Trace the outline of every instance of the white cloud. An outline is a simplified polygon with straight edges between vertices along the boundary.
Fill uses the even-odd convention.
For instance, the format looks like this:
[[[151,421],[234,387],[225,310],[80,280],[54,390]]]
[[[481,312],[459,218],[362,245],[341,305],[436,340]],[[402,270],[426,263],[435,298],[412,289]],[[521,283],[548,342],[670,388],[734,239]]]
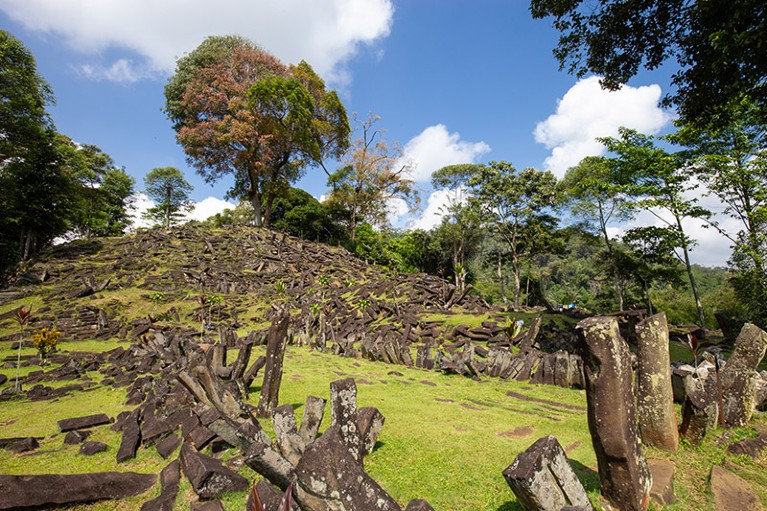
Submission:
[[[648,134],[655,134],[671,119],[670,115],[658,107],[661,91],[658,85],[637,87],[623,86],[619,91],[608,91],[601,88],[598,77],[590,77],[578,81],[558,102],[556,113],[536,125],[534,133],[536,142],[543,144],[553,152],[545,161],[544,166],[560,178],[568,168],[575,165],[585,156],[604,154],[604,148],[595,138],[600,137],[617,136],[619,127],[624,126]]]
[[[456,201],[456,191],[443,189],[432,192],[427,201],[427,205],[419,217],[413,221],[411,227],[417,229],[429,230],[437,226],[442,222],[442,218],[448,205]],[[465,202],[465,197],[458,197],[464,199]]]
[[[83,65],[79,68],[82,74],[89,78],[97,80],[105,80],[126,83],[133,83],[156,74],[150,70],[146,69],[137,69],[131,59],[119,59],[107,67],[95,64],[87,64]]]
[[[418,182],[428,182],[433,172],[447,165],[473,162],[482,155],[490,151],[490,146],[484,142],[472,142],[462,141],[459,133],[449,133],[446,127],[442,123],[433,126],[429,126],[405,145],[401,162],[411,162],[414,166],[411,172],[411,177]]]
[[[192,210],[185,215],[185,220],[192,220],[203,221],[227,208],[234,209],[235,205],[229,202],[210,196],[198,202],[194,202]],[[155,206],[155,202],[150,199],[144,192],[137,192],[133,198],[133,208],[130,215],[131,223],[129,230],[153,226],[152,222],[143,218],[143,214],[150,208]]]
[[[186,219],[193,220],[203,221],[216,214],[223,212],[224,209],[234,209],[236,205],[227,201],[210,196],[194,204],[194,208],[186,215]]]
[[[131,63],[122,55],[115,63],[91,62],[83,66],[83,72],[92,76],[117,80],[128,80],[173,72],[177,58],[193,50],[209,35],[239,34],[252,40],[287,63],[296,63],[303,59],[310,63],[320,75],[333,82],[342,83],[348,78],[343,65],[357,53],[362,45],[369,45],[390,34],[394,8],[391,0],[324,0],[320,1],[290,0],[220,0],[213,2],[206,0],[66,0],[3,0],[0,7],[8,16],[29,29],[60,36],[68,46],[95,59],[100,59],[107,50],[122,52],[129,51],[143,58],[143,62]]]
[[[132,200],[132,205],[133,207],[129,216],[130,216],[131,223],[129,227],[129,232],[139,228],[148,227],[152,226],[153,223],[143,218],[143,214],[156,204],[143,192],[134,193]]]

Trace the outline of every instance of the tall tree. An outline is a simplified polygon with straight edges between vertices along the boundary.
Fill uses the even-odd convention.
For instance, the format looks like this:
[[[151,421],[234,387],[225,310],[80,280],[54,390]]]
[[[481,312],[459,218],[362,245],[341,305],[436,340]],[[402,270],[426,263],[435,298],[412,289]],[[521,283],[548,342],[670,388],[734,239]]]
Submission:
[[[347,231],[351,240],[355,240],[357,226],[362,222],[379,225],[387,225],[390,201],[396,199],[404,201],[411,210],[416,208],[419,200],[413,181],[408,174],[412,166],[407,162],[403,162],[401,151],[395,146],[389,145],[383,137],[383,132],[375,127],[378,117],[371,115],[363,121],[355,117],[359,134],[343,157],[343,166],[328,177],[328,184],[332,189],[328,198],[328,204],[341,206],[347,213]]]
[[[683,124],[677,133],[671,137],[673,141],[687,147],[696,176],[706,185],[708,193],[718,198],[725,207],[723,212],[733,219],[737,227],[729,229],[719,222],[712,222],[717,229],[732,242],[733,254],[730,263],[738,271],[736,291],[753,316],[751,320],[763,324],[767,323],[767,155],[764,150],[767,139],[767,129],[765,123],[760,122],[752,104],[746,98],[731,104],[729,122],[724,125]]]
[[[481,209],[493,235],[505,245],[509,252],[514,280],[514,292],[513,305],[518,307],[521,288],[521,273],[523,258],[540,250],[539,237],[531,234],[544,226],[550,225],[552,219],[547,212],[557,204],[557,194],[556,179],[550,172],[528,168],[518,172],[510,163],[502,161],[480,166],[468,181],[471,192],[471,202]],[[504,277],[498,275],[502,282]],[[501,265],[499,256],[499,271]]]
[[[75,235],[84,237],[97,236],[120,236],[128,225],[128,217],[135,180],[122,169],[116,167],[112,158],[95,145],[87,144],[77,144],[68,137],[59,134],[59,146],[63,164],[79,185],[71,228]]]
[[[680,275],[679,262],[675,255],[675,250],[679,236],[673,227],[662,227],[650,226],[648,227],[638,227],[627,230],[622,237],[623,242],[628,246],[629,250],[623,257],[625,272],[639,282],[645,298],[648,314],[654,314],[654,309],[651,297],[651,289],[656,282],[663,282],[674,285],[683,283]]]
[[[620,138],[605,138],[600,141],[617,156],[611,161],[615,167],[614,172],[633,181],[626,188],[636,199],[637,206],[651,213],[673,230],[676,235],[676,245],[682,252],[680,259],[685,265],[698,314],[699,325],[705,327],[705,318],[699,292],[692,269],[689,253],[696,242],[686,234],[683,225],[684,219],[697,219],[707,221],[711,213],[698,205],[697,198],[687,198],[697,186],[690,178],[693,171],[686,158],[679,154],[672,154],[654,144],[654,137],[641,134],[621,127]],[[665,211],[670,217],[663,215],[658,211]]]
[[[50,87],[38,73],[33,55],[20,41],[4,30],[0,30],[0,269],[6,268],[17,261],[31,256],[69,228],[75,190],[74,181],[63,165],[56,132],[45,107],[54,101]]]
[[[602,240],[606,254],[607,265],[612,276],[619,311],[624,309],[624,292],[625,282],[621,275],[619,260],[621,256],[613,239],[608,235],[608,227],[611,222],[620,222],[630,219],[633,215],[633,203],[623,191],[623,185],[619,176],[613,174],[609,159],[599,156],[590,156],[585,158],[577,165],[568,170],[559,185],[562,189],[564,201],[568,204],[573,214],[594,225]]]
[[[185,179],[181,171],[173,167],[165,167],[161,168],[155,168],[146,175],[144,180],[146,194],[157,204],[145,213],[146,218],[161,222],[167,229],[180,217],[181,213],[190,209],[189,193],[193,188]]]
[[[767,5],[761,0],[604,0],[593,1],[575,0],[531,0],[530,9],[534,18],[554,17],[553,26],[562,33],[554,53],[563,68],[582,77],[587,71],[603,76],[602,84],[611,89],[617,89],[635,75],[641,66],[653,70],[671,58],[680,66],[672,79],[677,91],[667,97],[666,102],[677,106],[682,118],[689,122],[717,122],[728,117],[728,105],[731,101],[745,96],[758,107],[764,120],[767,94],[767,56],[764,49],[767,44]]]
[[[325,158],[340,154],[348,140],[348,123],[344,109],[334,92],[325,90],[324,83],[305,62],[289,69],[274,57],[243,38],[235,36],[208,37],[196,50],[178,61],[176,72],[165,86],[166,109],[190,162],[209,183],[229,173],[235,177],[235,185],[229,193],[231,197],[247,197],[252,201],[256,226],[269,225],[271,205],[275,197],[291,183],[300,177],[306,166],[319,163]]]
[[[472,257],[478,248],[484,234],[480,215],[476,208],[471,207],[468,203],[467,189],[469,180],[481,167],[477,164],[458,164],[446,166],[432,173],[432,185],[437,190],[442,190],[450,194],[442,212],[442,222],[435,230],[435,238],[444,245],[450,255],[451,270],[454,276],[456,286],[461,292],[465,291],[468,274],[467,260]]]

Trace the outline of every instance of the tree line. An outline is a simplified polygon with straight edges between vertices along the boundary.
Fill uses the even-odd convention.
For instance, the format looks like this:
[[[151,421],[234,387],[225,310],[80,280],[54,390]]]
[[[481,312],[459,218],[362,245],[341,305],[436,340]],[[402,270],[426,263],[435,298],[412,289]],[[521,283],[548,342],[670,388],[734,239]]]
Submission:
[[[569,289],[590,289],[587,304],[615,310],[642,304],[653,309],[653,290],[685,281],[694,302],[696,323],[710,323],[690,253],[695,242],[685,230],[686,219],[697,219],[718,230],[732,242],[733,291],[744,314],[763,326],[767,317],[765,167],[764,144],[764,61],[735,53],[735,49],[757,47],[764,31],[754,30],[764,16],[762,5],[746,0],[712,18],[709,3],[652,1],[627,5],[616,0],[606,0],[584,7],[581,2],[531,1],[531,12],[535,18],[551,17],[563,36],[554,54],[572,73],[601,72],[607,87],[618,88],[643,65],[652,68],[673,57],[682,67],[674,79],[677,90],[664,100],[680,112],[676,134],[660,139],[623,129],[618,137],[602,139],[609,155],[584,159],[559,181],[548,171],[517,169],[508,161],[449,166],[434,173],[432,185],[452,196],[439,226],[430,232],[394,233],[387,229],[388,210],[395,199],[411,210],[418,206],[418,195],[399,147],[386,141],[377,117],[349,117],[335,90],[330,90],[307,62],[287,66],[252,42],[238,36],[212,36],[180,60],[165,87],[165,110],[190,165],[209,183],[228,175],[235,182],[227,195],[241,204],[209,220],[214,225],[243,222],[285,230],[314,240],[346,245],[361,257],[401,270],[426,271],[452,278],[462,291],[470,284],[510,306],[545,301],[558,285],[554,275],[591,279]],[[120,224],[89,200],[78,208],[75,196],[106,196],[108,171],[118,172],[102,152],[93,149],[85,170],[65,158],[70,153],[83,160],[83,145],[64,152],[44,107],[52,98],[50,89],[34,70],[34,60],[20,43],[5,33],[3,59],[12,58],[21,75],[3,72],[3,88],[12,100],[3,102],[2,175],[3,236],[10,241],[5,253],[25,258],[63,232],[102,234],[120,231]],[[187,204],[188,183],[168,174],[146,189],[157,193],[158,206],[153,213],[168,227]],[[322,203],[292,185],[312,167],[325,172],[330,192]],[[724,204],[724,212],[738,222],[735,231],[728,231],[698,202],[695,189],[703,185]],[[641,210],[658,216],[657,225],[633,228],[618,239],[607,231],[610,225],[633,218]],[[593,269],[576,274],[556,268],[562,261],[582,266],[584,256]],[[740,35],[748,44],[732,46],[723,34]],[[748,61],[752,67],[738,75],[729,64]],[[582,222],[574,226],[561,226],[560,216],[572,216]],[[706,39],[720,42],[700,50]],[[722,84],[715,94],[707,87]],[[626,15],[635,21],[627,29]]]

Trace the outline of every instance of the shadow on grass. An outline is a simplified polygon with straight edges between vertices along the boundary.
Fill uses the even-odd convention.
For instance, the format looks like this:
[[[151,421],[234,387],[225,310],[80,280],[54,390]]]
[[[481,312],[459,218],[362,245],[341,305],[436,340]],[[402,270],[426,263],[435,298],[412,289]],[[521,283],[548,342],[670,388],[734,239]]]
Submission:
[[[587,493],[594,491],[598,492],[600,489],[600,481],[598,472],[590,468],[575,460],[569,460],[571,467],[582,484]]]

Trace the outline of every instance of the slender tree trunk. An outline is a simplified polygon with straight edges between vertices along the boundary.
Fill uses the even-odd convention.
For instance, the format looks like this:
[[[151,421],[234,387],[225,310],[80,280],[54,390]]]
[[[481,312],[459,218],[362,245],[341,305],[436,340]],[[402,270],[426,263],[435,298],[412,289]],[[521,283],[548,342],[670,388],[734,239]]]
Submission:
[[[251,172],[249,172],[251,202],[252,202],[254,213],[254,225],[257,227],[263,227],[262,211],[261,206],[261,198],[259,189],[258,176]]]
[[[683,230],[680,217],[675,214],[676,221],[681,237],[681,242],[686,269],[690,283],[694,298],[698,315],[699,324],[701,328],[705,328],[705,317],[696,282],[692,269],[687,246],[687,240]]]
[[[512,253],[512,265],[513,269],[515,286],[514,291],[514,299],[513,304],[515,308],[519,306],[519,300],[521,289],[521,280],[519,259],[516,253]]]
[[[497,266],[497,276],[499,280],[500,289],[500,293],[504,303],[505,308],[508,306],[508,302],[505,291],[504,280],[502,268],[502,258],[500,250],[498,253]]]
[[[647,304],[647,315],[650,316],[654,314],[653,308],[651,300],[649,288],[647,280],[643,279],[642,278],[642,282]]]
[[[171,190],[167,188],[166,192],[165,211],[165,228],[170,230],[171,220]]]
[[[613,276],[614,284],[619,311],[624,311],[624,300],[622,287],[619,273],[612,245],[609,238],[606,228],[606,221],[604,217],[604,214],[601,203],[598,203],[599,219],[601,231],[609,256],[613,268]]]

